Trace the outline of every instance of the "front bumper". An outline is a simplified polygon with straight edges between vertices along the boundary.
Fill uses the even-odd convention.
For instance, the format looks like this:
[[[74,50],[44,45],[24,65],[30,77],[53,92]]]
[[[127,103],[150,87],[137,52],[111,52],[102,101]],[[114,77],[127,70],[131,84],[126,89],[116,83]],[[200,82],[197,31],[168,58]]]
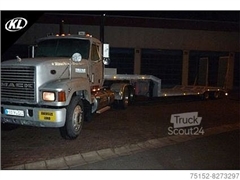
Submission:
[[[1,122],[4,123],[9,123],[16,124],[33,126],[42,127],[61,127],[65,125],[66,113],[66,108],[61,108],[57,109],[51,108],[31,107],[20,106],[10,105],[6,105],[2,104],[1,107]]]

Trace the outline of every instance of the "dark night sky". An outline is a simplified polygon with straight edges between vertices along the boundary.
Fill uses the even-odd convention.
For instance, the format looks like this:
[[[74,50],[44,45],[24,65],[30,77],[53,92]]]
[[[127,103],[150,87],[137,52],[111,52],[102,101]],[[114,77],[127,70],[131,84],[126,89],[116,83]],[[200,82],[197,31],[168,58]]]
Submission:
[[[235,22],[239,22],[240,18],[240,11],[67,11],[63,11],[59,13],[76,14],[82,14],[99,15],[105,13],[109,16],[127,16],[142,17],[146,17],[174,19],[182,19],[197,20],[216,21]]]
[[[80,15],[95,15],[99,16],[105,13],[107,17],[108,16],[114,16],[118,17],[122,16],[127,17],[138,17],[145,18],[143,17],[160,18],[169,19],[196,20],[203,21],[201,20],[208,21],[231,22],[235,24],[240,22],[240,11],[161,11],[142,11],[138,10],[130,11],[87,11],[82,10],[80,11],[1,11],[1,19],[4,24],[10,19],[16,17],[24,17],[28,19],[29,27],[36,22],[39,17],[46,13],[53,14],[59,14],[63,15],[66,14],[73,15],[73,14]],[[11,46],[27,29],[26,27],[23,31],[12,34],[4,29],[4,26],[2,26],[1,37],[8,37],[8,41],[5,42],[2,46],[2,53]]]

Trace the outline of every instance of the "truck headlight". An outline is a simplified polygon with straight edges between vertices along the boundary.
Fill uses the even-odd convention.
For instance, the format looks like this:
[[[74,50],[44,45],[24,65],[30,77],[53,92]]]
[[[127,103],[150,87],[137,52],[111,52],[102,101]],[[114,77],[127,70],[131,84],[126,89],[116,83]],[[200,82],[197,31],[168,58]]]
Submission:
[[[44,101],[55,101],[56,97],[55,98],[55,93],[53,92],[43,92],[42,97]]]

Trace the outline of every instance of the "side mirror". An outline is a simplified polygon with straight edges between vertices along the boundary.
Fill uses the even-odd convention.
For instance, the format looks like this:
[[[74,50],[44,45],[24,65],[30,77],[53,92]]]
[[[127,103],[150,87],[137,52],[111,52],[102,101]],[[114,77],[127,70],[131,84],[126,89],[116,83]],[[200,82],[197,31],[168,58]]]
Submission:
[[[109,48],[109,44],[103,44],[103,64],[105,65],[109,65],[110,63],[109,53],[110,49]]]
[[[109,58],[109,44],[103,44],[103,57],[105,58]]]
[[[110,58],[103,58],[103,64],[105,65],[109,65],[110,63]]]

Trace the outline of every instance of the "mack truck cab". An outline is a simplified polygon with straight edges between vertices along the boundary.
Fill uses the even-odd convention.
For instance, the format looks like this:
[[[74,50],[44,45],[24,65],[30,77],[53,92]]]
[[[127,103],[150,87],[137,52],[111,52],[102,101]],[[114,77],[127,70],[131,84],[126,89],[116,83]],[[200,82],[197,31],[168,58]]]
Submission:
[[[1,67],[1,123],[4,124],[8,123],[12,124],[42,127],[50,127],[59,128],[61,136],[66,139],[76,139],[79,135],[82,129],[84,121],[90,121],[92,113],[101,113],[109,109],[112,104],[116,103],[123,108],[127,107],[134,94],[133,88],[131,84],[124,82],[111,83],[110,86],[104,86],[104,69],[105,65],[109,64],[109,44],[103,44],[97,39],[87,34],[81,32],[77,35],[67,35],[49,36],[38,40],[35,50],[31,58],[22,58],[18,56],[14,59],[2,62]]]

